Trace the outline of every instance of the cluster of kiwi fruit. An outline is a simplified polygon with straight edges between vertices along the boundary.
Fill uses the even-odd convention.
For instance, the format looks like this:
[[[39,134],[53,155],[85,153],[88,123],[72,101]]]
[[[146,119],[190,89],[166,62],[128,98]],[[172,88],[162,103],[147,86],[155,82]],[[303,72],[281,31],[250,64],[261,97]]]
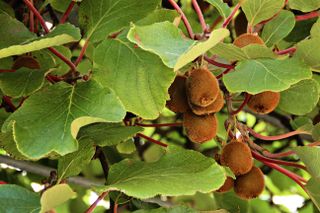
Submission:
[[[215,113],[221,110],[224,105],[224,99],[222,91],[220,89],[218,81],[214,75],[204,66],[199,68],[193,68],[184,75],[177,75],[169,90],[170,99],[165,105],[172,111],[178,113],[183,113],[183,125],[189,139],[193,142],[198,143],[202,143],[212,139],[216,136],[217,128],[217,119]]]
[[[224,184],[216,192],[226,192],[234,188],[235,193],[242,199],[250,199],[258,197],[262,192],[264,188],[264,177],[262,172],[259,168],[254,166],[253,160],[250,148],[246,143],[241,140],[234,139],[230,141],[230,142],[223,146],[221,153],[218,160],[219,163],[224,166],[229,167],[231,171],[235,174],[236,178],[235,180],[228,176]]]
[[[265,92],[259,93],[250,97],[248,102],[247,105],[249,109],[258,114],[267,114],[271,112],[278,106],[280,99],[280,93],[278,92],[266,91]],[[246,46],[250,44],[255,44],[264,45],[264,42],[258,35],[246,33],[241,35],[235,39],[233,44],[238,47],[241,48]]]

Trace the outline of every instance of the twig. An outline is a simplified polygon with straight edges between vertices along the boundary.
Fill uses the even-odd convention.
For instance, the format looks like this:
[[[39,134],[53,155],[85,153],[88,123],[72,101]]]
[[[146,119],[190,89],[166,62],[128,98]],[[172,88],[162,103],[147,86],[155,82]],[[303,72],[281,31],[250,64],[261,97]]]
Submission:
[[[168,0],[170,3],[180,15],[188,32],[190,38],[193,39],[194,39],[194,34],[191,26],[187,18],[182,10],[177,3],[173,0]]]
[[[97,198],[97,200],[84,212],[87,213],[92,213],[96,207],[98,203],[106,197],[108,193],[108,191],[104,192]]]
[[[204,59],[211,64],[216,66],[219,67],[223,68],[232,69],[235,67],[233,64],[226,64],[218,62],[211,58],[207,56],[204,56]]]
[[[198,16],[200,23],[202,27],[203,33],[206,33],[208,30],[207,24],[206,23],[202,12],[201,9],[198,4],[197,0],[192,0],[192,3],[195,10]]]
[[[53,47],[49,47],[48,49],[59,58],[70,67],[72,71],[75,71],[76,70],[76,66],[68,59],[55,49]]]
[[[219,79],[223,77],[224,75],[228,73],[232,70],[234,69],[232,68],[228,68],[220,74],[215,77],[218,79]]]
[[[65,12],[60,20],[60,24],[66,23],[65,22],[69,16],[75,4],[75,1],[72,0],[69,5]]]
[[[290,48],[278,51],[276,51],[276,54],[279,55],[283,55],[293,53],[296,51],[296,47],[292,47]]]
[[[271,141],[284,139],[295,135],[304,134],[310,134],[306,132],[301,130],[297,130],[280,135],[274,136],[264,136],[256,132],[252,129],[248,127],[249,128],[247,128],[251,135],[262,140],[264,140]]]
[[[34,32],[34,14],[32,10],[30,10],[29,19],[29,28],[31,32]],[[29,0],[32,5],[33,5],[33,0]]]
[[[244,100],[237,110],[231,112],[232,115],[236,115],[237,114],[241,111],[242,111],[242,110],[244,107],[248,102],[251,96],[250,94],[246,93],[245,94],[245,99]]]
[[[165,147],[169,146],[167,144],[163,143],[152,138],[140,133],[139,133],[135,136],[143,138],[153,143],[157,144],[161,146]]]
[[[225,20],[222,25],[223,28],[226,28],[229,24],[238,10],[239,10],[240,6],[241,6],[239,2],[235,7],[231,13]]]
[[[295,20],[297,21],[301,21],[311,19],[319,16],[320,15],[318,11],[314,11],[306,14],[300,15],[295,16]]]
[[[79,66],[78,65],[82,60],[83,57],[85,53],[89,43],[89,39],[88,38],[85,42],[83,47],[82,48],[78,57],[74,63],[75,66]]]

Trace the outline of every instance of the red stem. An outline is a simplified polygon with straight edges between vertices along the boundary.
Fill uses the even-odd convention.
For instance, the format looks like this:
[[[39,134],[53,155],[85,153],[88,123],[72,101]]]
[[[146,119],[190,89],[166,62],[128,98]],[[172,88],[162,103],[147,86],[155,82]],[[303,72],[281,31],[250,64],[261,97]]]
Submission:
[[[227,27],[233,18],[236,13],[239,9],[241,5],[239,4],[241,3],[238,3],[233,10],[229,16],[227,17],[223,23],[222,27],[225,28]]]
[[[219,16],[212,24],[210,28],[210,32],[211,31],[222,21],[222,16]]]
[[[203,32],[206,33],[208,30],[207,25],[204,18],[203,14],[200,7],[199,6],[197,2],[197,0],[192,0],[192,3],[195,10],[198,16],[200,23],[202,27]]]
[[[38,19],[39,20],[41,25],[46,33],[49,33],[49,30],[45,23],[45,22],[42,16],[41,15],[29,0],[23,0],[24,2],[28,7],[34,14]]]
[[[11,69],[8,70],[4,69],[0,69],[0,73],[14,72],[17,70],[9,70]]]
[[[295,16],[296,21],[301,21],[311,19],[319,16],[319,12],[318,11],[314,11],[303,15],[299,15]]]
[[[281,55],[293,53],[296,51],[296,47],[292,47],[287,49],[281,50],[276,52],[277,55]]]
[[[183,21],[186,28],[188,32],[190,38],[193,39],[194,39],[194,34],[191,26],[187,18],[182,10],[177,3],[173,0],[168,0],[170,3],[181,16],[182,20]]]
[[[31,32],[34,32],[34,14],[30,9],[29,22],[29,28]],[[29,0],[32,5],[33,5],[33,0]]]
[[[224,75],[228,73],[232,70],[233,70],[233,68],[229,68],[225,70],[225,71],[215,77],[218,79],[222,78],[223,76]]]
[[[244,107],[248,102],[251,96],[250,94],[246,93],[245,94],[245,99],[244,100],[237,110],[231,112],[231,115],[235,115],[239,113]]]
[[[15,107],[11,100],[12,99],[8,96],[3,96],[3,101],[10,107],[12,111],[14,111],[18,108],[16,107]]]
[[[59,58],[71,68],[71,70],[75,71],[76,69],[76,67],[69,59],[62,55],[62,54],[52,47],[49,47],[48,49]]]
[[[89,43],[89,39],[88,38],[85,42],[83,47],[82,48],[78,57],[74,63],[75,66],[79,66],[78,65],[82,60],[83,57],[85,53]]]
[[[99,202],[105,198],[105,197],[108,193],[108,191],[104,192],[97,198],[97,200],[84,212],[87,213],[92,213],[96,207]]]
[[[209,56],[204,56],[204,59],[211,64],[218,67],[230,69],[233,69],[235,66],[231,64],[226,64],[218,62],[213,59],[208,57]]]
[[[306,181],[303,178],[283,168],[275,164],[262,160],[256,159],[260,161],[269,167],[278,171],[285,175],[294,181],[298,184],[305,190],[305,188],[302,182],[300,181]]]
[[[60,24],[66,23],[65,22],[69,16],[75,4],[76,3],[72,0],[69,5],[65,12],[60,20]]]
[[[286,161],[274,159],[271,159],[263,156],[254,151],[251,151],[254,158],[258,160],[261,160],[266,161],[272,163],[278,164],[286,166],[290,166],[305,170],[307,171],[306,167],[303,165],[293,162]]]
[[[118,203],[115,203],[114,206],[113,213],[117,213],[118,211]]]
[[[139,123],[135,123],[135,125],[145,127],[167,127],[172,126],[170,127],[175,126],[180,126],[183,124],[181,123],[170,123],[154,124],[147,124]]]
[[[137,133],[136,137],[137,136],[143,138],[153,143],[157,144],[161,146],[165,147],[169,146],[167,144],[163,143],[152,138],[140,133]]]
[[[297,130],[283,134],[275,136],[264,136],[256,132],[252,129],[248,127],[249,128],[247,128],[251,135],[262,140],[271,141],[284,139],[295,135],[302,134],[309,134],[309,133],[299,130]]]

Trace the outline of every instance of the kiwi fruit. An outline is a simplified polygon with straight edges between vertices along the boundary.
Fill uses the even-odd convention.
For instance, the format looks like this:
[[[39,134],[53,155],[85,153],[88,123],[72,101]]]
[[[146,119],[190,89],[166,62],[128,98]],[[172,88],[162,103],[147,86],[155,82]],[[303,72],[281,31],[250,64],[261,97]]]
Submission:
[[[214,75],[206,68],[200,68],[198,69],[194,69],[190,72],[188,77],[186,81],[186,85],[187,95],[189,103],[197,106],[204,107],[208,106],[214,102],[218,95],[220,91],[218,81]]]
[[[24,55],[25,56],[19,56],[14,62],[12,66],[12,69],[15,70],[20,69],[18,68],[25,67],[31,69],[40,69],[40,65],[38,61],[34,58],[32,56],[28,56]]]
[[[190,111],[187,111],[187,112],[183,114],[183,125],[185,129],[187,135],[189,139],[193,142],[198,143],[202,143],[207,141],[210,140],[216,136],[217,128],[217,119],[215,115],[213,114],[202,116],[195,115],[195,114]]]
[[[234,180],[230,177],[228,176],[225,181],[223,185],[217,190],[215,191],[221,193],[222,193],[230,191],[233,187],[234,185]]]
[[[242,199],[250,199],[258,197],[263,191],[265,183],[264,182],[264,177],[262,171],[257,167],[252,167],[252,169],[246,174],[237,177],[234,183],[234,190],[237,195]]]
[[[257,44],[264,45],[264,41],[258,36],[253,34],[245,33],[236,38],[233,43],[236,46],[240,48],[244,47],[250,44]]]
[[[169,88],[168,93],[169,91],[170,99],[170,100],[166,102],[166,106],[172,111],[178,113],[182,113],[186,112],[189,108],[186,92],[186,78],[185,76],[177,75],[174,81]]]
[[[237,36],[239,36],[246,33],[247,32],[247,28],[248,22],[246,17],[243,11],[241,11],[237,16],[235,19],[234,24],[234,28]]]
[[[254,112],[260,114],[267,114],[271,112],[278,106],[280,99],[280,94],[279,92],[275,92],[268,91],[264,92],[251,96],[247,104],[248,107]]]
[[[223,94],[224,93],[220,92],[217,97],[215,101],[213,103],[206,107],[201,107],[191,104],[190,105],[191,108],[194,114],[199,115],[204,115],[214,113],[219,111],[223,108],[224,104],[224,99]]]
[[[250,171],[253,165],[253,163],[251,151],[249,147],[246,143],[240,142],[233,140],[224,146],[222,150],[221,155],[220,162],[221,160],[221,165],[229,167],[235,175],[241,175],[245,174]]]

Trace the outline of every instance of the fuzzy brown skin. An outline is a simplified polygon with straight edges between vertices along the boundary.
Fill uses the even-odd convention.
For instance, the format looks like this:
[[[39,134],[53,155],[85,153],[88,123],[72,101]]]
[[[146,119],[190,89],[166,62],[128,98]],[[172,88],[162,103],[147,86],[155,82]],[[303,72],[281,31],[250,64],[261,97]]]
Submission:
[[[251,169],[253,165],[253,161],[251,151],[249,147],[246,143],[238,142],[229,142],[228,144],[223,147],[220,160],[221,161],[221,165],[229,167],[235,175],[242,175],[248,173]]]
[[[260,114],[267,114],[271,112],[278,106],[280,99],[280,94],[279,92],[275,92],[267,91],[268,92],[264,92],[251,96],[247,104],[248,107],[254,112]]]
[[[265,185],[264,178],[262,171],[258,168],[257,167],[253,167],[250,171],[250,172],[244,175],[240,176],[237,177],[234,184],[234,190],[237,195],[242,199],[246,199],[244,200],[255,198],[259,196],[263,191]]]
[[[234,25],[235,31],[237,36],[239,36],[246,33],[247,31],[247,26],[248,22],[245,15],[243,11],[241,11],[237,16],[235,19]]]
[[[31,69],[40,69],[40,65],[36,59],[35,59],[31,56],[21,56],[17,58],[14,62],[12,66],[12,69],[15,70],[20,69],[18,68],[25,67]]]
[[[187,135],[189,139],[193,142],[198,143],[202,143],[212,139],[216,136],[217,128],[217,119],[215,115],[214,114],[203,116],[198,116],[193,113],[189,111],[183,114],[183,125],[185,129]]]
[[[207,115],[213,113],[218,112],[223,108],[224,104],[224,99],[223,94],[224,93],[220,92],[217,97],[216,99],[213,103],[206,107],[201,107],[194,105],[190,103],[189,103],[192,110],[194,114],[199,115]]]
[[[182,113],[186,112],[189,108],[186,92],[186,78],[187,77],[178,75],[175,79],[173,83],[171,85],[168,91],[170,96],[170,100],[166,102],[166,106],[172,111],[178,113]]]
[[[189,77],[188,77],[186,82],[187,94],[188,99],[190,103],[197,106],[204,107],[208,106],[214,102],[218,95],[220,91],[218,81],[214,75],[206,68],[202,68],[198,69],[194,69],[190,72]]]
[[[244,47],[250,44],[257,44],[264,45],[264,41],[258,36],[257,35],[249,34],[245,33],[247,34],[243,34],[236,38],[233,43],[234,45],[240,48]]]
[[[227,178],[222,186],[217,190],[215,191],[221,193],[222,193],[230,191],[234,186],[234,181],[231,177],[227,177]]]

